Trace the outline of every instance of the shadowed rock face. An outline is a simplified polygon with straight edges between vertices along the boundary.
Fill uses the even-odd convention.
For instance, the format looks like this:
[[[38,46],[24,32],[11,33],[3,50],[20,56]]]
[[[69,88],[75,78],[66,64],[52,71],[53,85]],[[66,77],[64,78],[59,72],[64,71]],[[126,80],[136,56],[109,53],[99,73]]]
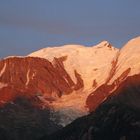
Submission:
[[[115,104],[111,104],[113,105],[108,105],[104,106],[94,113],[92,113],[88,116],[78,119],[71,124],[64,128],[60,131],[49,136],[45,136],[40,139],[41,140],[123,140],[122,138],[124,138],[124,140],[138,140],[140,139],[140,121],[139,116],[140,118],[140,113],[139,111],[126,106],[122,106]]]
[[[72,123],[61,130],[49,136],[45,136],[40,140],[139,140],[140,138],[140,80],[140,75],[136,75],[132,77],[128,77],[114,93],[103,102],[95,111],[84,117],[80,118],[76,120]]]
[[[3,140],[33,140],[38,139],[42,136],[46,134],[46,133],[49,134],[61,128],[62,127],[58,125],[53,122],[50,118],[51,118],[51,114],[50,110],[46,109],[41,109],[36,107],[31,104],[31,100],[27,99],[24,97],[19,97],[12,102],[7,104],[3,107],[0,108],[0,139]],[[36,99],[31,99],[34,100]]]

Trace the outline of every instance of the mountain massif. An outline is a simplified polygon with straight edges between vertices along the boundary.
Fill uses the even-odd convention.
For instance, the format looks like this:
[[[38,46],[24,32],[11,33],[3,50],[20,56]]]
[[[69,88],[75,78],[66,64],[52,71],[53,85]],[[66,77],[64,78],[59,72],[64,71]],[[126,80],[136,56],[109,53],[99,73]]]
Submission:
[[[53,140],[132,140],[137,140],[140,138],[139,134],[140,130],[140,84],[140,36],[131,40],[120,49],[115,48],[108,41],[103,41],[96,46],[88,47],[77,45],[67,45],[59,47],[48,47],[32,53],[25,57],[13,56],[1,59],[0,62],[0,132],[1,137],[7,137],[12,140],[30,140],[34,139]]]

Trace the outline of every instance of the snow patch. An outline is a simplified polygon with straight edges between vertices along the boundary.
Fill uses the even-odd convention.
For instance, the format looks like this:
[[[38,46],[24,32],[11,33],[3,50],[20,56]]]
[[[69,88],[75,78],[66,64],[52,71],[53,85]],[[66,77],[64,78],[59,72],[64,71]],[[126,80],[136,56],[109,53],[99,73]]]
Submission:
[[[65,81],[69,84],[69,82],[67,78],[65,77],[63,77]]]
[[[36,73],[35,71],[32,75],[31,79],[35,79],[34,78],[36,74]]]
[[[27,78],[25,85],[27,86],[29,84],[30,78],[29,76],[30,72],[30,68],[27,72],[26,78]]]
[[[4,65],[1,71],[0,72],[0,78],[2,76],[6,69],[7,64],[5,62]]]

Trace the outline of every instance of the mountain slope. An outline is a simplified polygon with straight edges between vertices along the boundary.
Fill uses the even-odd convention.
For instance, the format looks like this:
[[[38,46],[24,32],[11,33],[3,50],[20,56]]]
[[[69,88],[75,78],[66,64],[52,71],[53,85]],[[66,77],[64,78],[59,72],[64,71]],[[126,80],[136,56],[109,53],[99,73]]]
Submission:
[[[97,89],[91,93],[87,99],[87,105],[91,111],[95,109],[98,105],[99,104],[106,99],[107,96],[112,94],[119,86],[121,86],[124,80],[128,78],[126,77],[137,75],[135,74],[139,75],[140,73],[140,37],[138,37],[136,38],[131,40],[119,51],[117,61],[113,68],[113,72],[109,74],[111,75],[111,77],[106,83],[102,85]],[[133,84],[138,84],[136,83],[140,81],[138,81],[132,80]]]
[[[93,140],[139,140],[140,138],[140,75],[136,75],[134,76],[128,77],[116,91],[109,97],[93,112],[88,115],[78,119],[73,122],[69,125],[55,133],[50,135],[51,136],[45,136],[40,140]],[[136,80],[139,83],[135,84]]]
[[[136,140],[140,139],[140,100],[140,71],[139,67],[140,55],[139,50],[140,52],[140,39],[139,37],[130,41],[120,50],[113,72],[111,72],[112,76],[107,82],[99,87],[88,96],[87,100],[87,104],[89,107],[90,111],[95,110],[89,115],[78,119],[72,123],[61,130],[49,136],[46,136],[40,140],[45,140],[47,137],[47,140],[86,140],[90,139],[99,140]]]

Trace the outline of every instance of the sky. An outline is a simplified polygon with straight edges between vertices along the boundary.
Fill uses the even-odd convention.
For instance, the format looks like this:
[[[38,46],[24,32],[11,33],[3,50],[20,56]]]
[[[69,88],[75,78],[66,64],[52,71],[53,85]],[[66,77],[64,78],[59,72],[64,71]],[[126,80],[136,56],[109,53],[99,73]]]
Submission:
[[[92,46],[104,40],[108,41],[116,47],[120,48],[129,40],[135,37],[140,35],[140,0],[0,0],[0,59],[7,56],[18,55],[26,55],[34,51],[50,46],[58,46],[68,44],[79,44],[87,46]]]

